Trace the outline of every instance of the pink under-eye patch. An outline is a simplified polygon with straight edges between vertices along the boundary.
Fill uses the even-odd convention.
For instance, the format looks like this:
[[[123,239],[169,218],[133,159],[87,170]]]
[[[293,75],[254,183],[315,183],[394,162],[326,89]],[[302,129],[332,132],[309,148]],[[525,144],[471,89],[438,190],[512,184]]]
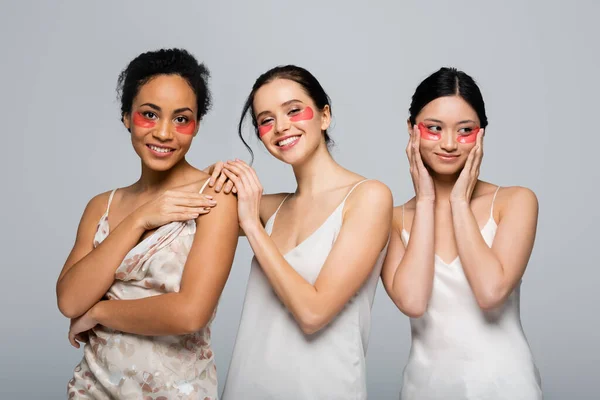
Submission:
[[[259,125],[258,128],[259,136],[261,137],[270,132],[273,126],[274,125]]]
[[[441,136],[442,135],[438,132],[431,131],[430,129],[421,122],[421,123],[418,124],[418,128],[420,132],[421,138],[434,141],[440,140]]]
[[[176,126],[176,131],[182,134],[191,135],[193,135],[195,131],[196,126],[196,122],[193,120],[191,120],[186,123],[181,125]]]
[[[479,127],[474,127],[470,133],[466,135],[459,135],[457,139],[458,142],[462,144],[468,144],[476,142],[478,133],[479,133],[480,129]]]
[[[141,128],[151,128],[155,126],[157,122],[153,120],[148,118],[139,112],[135,112],[133,115],[133,124]]]
[[[310,120],[314,117],[314,113],[312,109],[312,108],[307,106],[304,110],[295,115],[291,117],[290,118],[291,121],[296,122],[301,121]]]

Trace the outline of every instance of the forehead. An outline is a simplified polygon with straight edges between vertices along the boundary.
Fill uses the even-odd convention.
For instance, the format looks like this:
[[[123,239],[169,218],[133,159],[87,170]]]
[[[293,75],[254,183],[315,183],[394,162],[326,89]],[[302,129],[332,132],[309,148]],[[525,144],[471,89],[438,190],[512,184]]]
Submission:
[[[312,104],[312,100],[307,94],[302,86],[296,82],[288,79],[278,78],[264,85],[257,90],[254,97],[253,104],[255,113],[259,113],[263,111],[274,109],[286,102],[295,99],[299,100],[307,104]]]
[[[176,103],[175,107],[181,107],[186,106],[195,109],[196,105],[196,97],[194,92],[185,79],[178,75],[158,75],[141,86],[134,101],[138,103],[151,103],[159,105],[164,104]]]
[[[436,99],[427,104],[418,115],[424,119],[431,118],[447,122],[459,121],[468,119],[476,121],[479,121],[477,114],[473,108],[460,96],[444,96]]]

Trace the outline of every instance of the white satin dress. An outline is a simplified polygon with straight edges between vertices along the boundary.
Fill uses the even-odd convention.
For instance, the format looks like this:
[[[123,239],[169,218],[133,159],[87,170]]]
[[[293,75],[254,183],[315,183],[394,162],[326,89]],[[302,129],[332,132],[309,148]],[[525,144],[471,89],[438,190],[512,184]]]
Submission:
[[[276,295],[256,259],[253,259],[238,333],[222,399],[227,400],[362,400],[367,398],[366,385],[366,355],[371,323],[371,309],[386,249],[384,248],[376,261],[369,278],[335,318],[323,330],[311,335],[304,334],[293,317]],[[350,193],[362,181],[353,187],[342,202],[319,228],[305,240],[284,255],[285,259],[307,282],[314,284],[334,244],[342,226],[342,216],[345,202]],[[271,234],[278,209],[265,225],[266,233]]]
[[[436,254],[433,291],[426,312],[420,318],[410,318],[412,343],[408,361],[404,371],[401,400],[542,400],[541,379],[523,330],[520,318],[520,283],[514,290],[503,305],[496,309],[487,312],[480,309],[466,278],[459,257],[447,264]],[[497,228],[493,215],[493,201],[489,219],[481,231],[484,241],[491,247]],[[411,235],[404,229],[401,236],[406,246]]]

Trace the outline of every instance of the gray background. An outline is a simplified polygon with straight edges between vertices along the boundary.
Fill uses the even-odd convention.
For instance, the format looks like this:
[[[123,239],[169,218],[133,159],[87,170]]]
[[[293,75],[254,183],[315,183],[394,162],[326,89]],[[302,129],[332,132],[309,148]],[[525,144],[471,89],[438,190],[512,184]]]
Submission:
[[[407,110],[414,87],[426,76],[443,65],[457,66],[475,77],[482,88],[490,121],[481,178],[502,185],[521,185],[534,189],[541,202],[538,239],[522,287],[522,320],[540,370],[547,399],[593,399],[598,377],[598,257],[598,135],[599,5],[593,1],[550,2],[544,1],[474,2],[326,1],[126,1],[2,1],[0,10],[0,43],[1,47],[0,104],[4,150],[0,159],[2,175],[2,258],[0,390],[3,399],[61,399],[82,351],[70,348],[66,336],[69,322],[57,312],[54,283],[69,251],[85,204],[97,193],[133,182],[139,175],[139,162],[120,123],[114,85],[118,74],[133,57],[146,50],[175,46],[189,49],[212,70],[213,110],[207,115],[188,157],[198,167],[235,156],[249,158],[234,132],[242,104],[258,74],[277,64],[295,63],[311,70],[333,98],[335,157],[343,166],[389,184],[398,205],[413,195],[405,154]],[[376,297],[368,358],[368,383],[371,399],[397,399],[410,342],[408,319],[395,308],[380,285]],[[232,274],[223,294],[213,332],[221,387],[227,370],[241,310],[251,254],[247,241],[241,239]],[[295,189],[292,174],[252,139],[257,155],[255,166],[267,192]]]

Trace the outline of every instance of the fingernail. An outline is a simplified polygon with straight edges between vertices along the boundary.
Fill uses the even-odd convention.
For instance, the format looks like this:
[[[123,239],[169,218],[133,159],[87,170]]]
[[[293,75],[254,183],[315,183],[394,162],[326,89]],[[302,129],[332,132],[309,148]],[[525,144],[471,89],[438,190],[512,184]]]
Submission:
[[[213,196],[209,195],[204,196],[208,199],[213,199]]]
[[[217,185],[215,189],[216,191],[220,191],[221,189],[221,185]]]
[[[211,200],[210,199],[209,204],[215,205],[218,203],[214,200]]]
[[[211,178],[209,181],[209,186],[211,186],[211,188],[214,184],[214,182]]]

